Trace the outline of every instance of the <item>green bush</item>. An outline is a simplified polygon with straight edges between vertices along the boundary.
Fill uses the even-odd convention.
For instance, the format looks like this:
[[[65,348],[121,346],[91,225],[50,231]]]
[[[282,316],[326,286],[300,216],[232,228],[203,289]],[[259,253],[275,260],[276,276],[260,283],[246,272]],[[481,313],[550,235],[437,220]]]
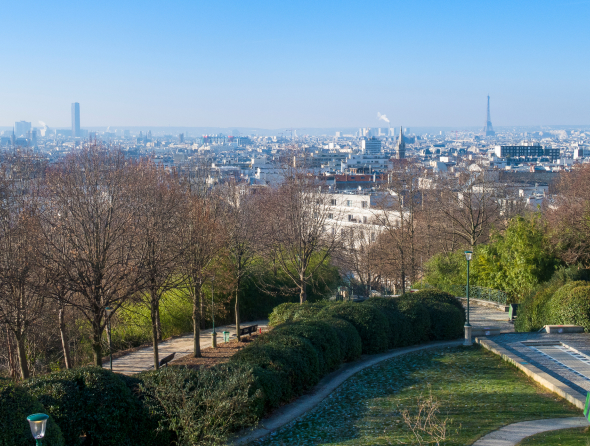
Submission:
[[[271,332],[261,336],[234,355],[231,359],[231,363],[246,364],[253,367],[257,366],[274,373],[267,373],[261,376],[263,380],[261,384],[267,398],[266,405],[271,407],[278,402],[286,402],[299,395],[319,381],[319,363],[317,351],[308,340],[295,336],[294,337]]]
[[[282,324],[278,326],[273,330],[274,334],[278,334],[303,337],[309,341],[314,347],[318,355],[319,371],[320,377],[337,368],[342,361],[342,353],[340,347],[340,342],[337,332],[328,324],[320,320],[313,321],[299,321]]]
[[[159,423],[154,418],[148,417],[141,403],[121,379],[116,374],[98,367],[88,367],[54,373],[27,381],[25,385],[31,394],[41,402],[60,427],[67,445],[77,445],[84,434],[88,443],[103,446],[113,445],[154,444],[164,444],[165,436],[153,435],[151,431]]]
[[[321,310],[334,304],[333,303],[325,300],[315,302],[293,303],[289,302],[281,304],[274,308],[269,317],[269,326],[277,326],[285,322],[305,320],[313,319]]]
[[[155,371],[143,373],[139,376],[141,383],[139,387],[146,401],[150,402],[152,407],[158,407],[162,414],[159,430],[175,432],[177,439],[176,444],[184,446],[195,445],[211,445],[224,443],[230,433],[255,424],[263,409],[263,393],[256,384],[256,378],[251,368],[232,364],[225,364],[208,369],[195,371],[187,368],[168,367]]]
[[[41,403],[28,393],[24,388],[10,384],[0,383],[0,445],[5,446],[31,446],[34,442],[27,419],[27,416],[37,413],[48,413]],[[63,446],[65,443],[60,428],[51,416],[47,422],[46,435],[42,443],[47,446]]]
[[[388,334],[388,348],[395,348],[404,344],[402,340],[403,334],[403,329],[407,329],[408,327],[402,327],[403,323],[401,320],[404,317],[400,313],[398,308],[397,301],[391,298],[373,297],[363,302],[363,305],[370,305],[378,309],[387,318],[389,327]]]
[[[429,338],[434,340],[453,339],[461,336],[464,330],[465,318],[465,310],[462,303],[455,297],[449,293],[435,289],[428,289],[410,294],[405,294],[404,299],[412,299],[421,302],[428,310],[430,322]]]
[[[350,302],[335,305],[324,309],[318,315],[319,319],[334,317],[343,319],[351,323],[357,330],[361,338],[362,346],[362,353],[367,354],[379,353],[387,350],[388,345],[389,325],[387,319],[380,310],[370,305],[364,305]]]
[[[545,325],[557,323],[554,311],[551,307],[553,295],[564,285],[574,282],[582,282],[578,284],[582,286],[590,280],[590,275],[588,270],[575,266],[567,268],[560,268],[556,271],[551,280],[540,285],[522,301],[518,311],[518,315],[515,324],[516,331],[521,332],[537,331]]]
[[[586,332],[590,332],[590,282],[585,286],[580,286],[572,289],[569,296],[564,302],[557,314],[558,323],[564,325],[578,325],[584,327]]]
[[[279,305],[275,307],[272,311],[269,316],[269,325],[274,327],[285,322],[291,321],[296,311],[300,305],[299,303],[286,302]]]
[[[431,324],[431,339],[436,340],[450,340],[460,338],[464,334],[465,314],[464,310],[457,309],[456,306],[443,302],[429,302],[427,306],[429,313]]]
[[[330,325],[335,330],[340,342],[340,348],[342,355],[342,360],[346,362],[358,359],[362,353],[362,342],[357,330],[351,323],[343,319],[335,318],[322,319],[322,321]]]
[[[451,305],[455,307],[462,312],[465,313],[465,309],[463,305],[460,300],[455,297],[454,295],[447,292],[436,289],[424,289],[409,295],[415,299],[419,299],[426,303],[435,302],[446,303]]]
[[[399,311],[406,317],[409,323],[410,329],[407,334],[406,345],[413,345],[428,341],[431,335],[431,326],[430,313],[426,304],[420,298],[414,298],[412,294],[407,293],[397,298]]]

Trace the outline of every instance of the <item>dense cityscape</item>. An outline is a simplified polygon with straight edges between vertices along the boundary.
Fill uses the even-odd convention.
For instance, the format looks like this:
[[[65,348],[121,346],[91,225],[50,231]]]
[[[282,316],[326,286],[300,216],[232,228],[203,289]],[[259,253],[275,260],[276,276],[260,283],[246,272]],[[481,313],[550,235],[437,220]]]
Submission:
[[[590,117],[588,0],[454,1],[293,2],[253,1],[83,2],[30,0],[2,5],[0,97],[0,446],[450,446],[590,446]]]

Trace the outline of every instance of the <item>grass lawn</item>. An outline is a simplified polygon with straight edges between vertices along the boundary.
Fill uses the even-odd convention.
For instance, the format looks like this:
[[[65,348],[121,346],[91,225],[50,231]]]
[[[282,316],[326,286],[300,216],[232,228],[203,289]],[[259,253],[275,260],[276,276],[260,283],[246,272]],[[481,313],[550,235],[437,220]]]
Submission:
[[[563,446],[578,445],[583,446],[590,445],[590,432],[588,432],[588,428],[573,428],[571,429],[566,429],[548,432],[532,436],[522,441],[519,445],[525,446],[535,446],[539,445],[550,446]]]
[[[581,411],[555,395],[548,392],[493,354],[475,346],[430,350],[404,355],[381,363],[357,374],[343,384],[311,412],[258,443],[264,445],[371,445],[412,444],[413,436],[403,422],[401,412],[406,409],[414,411],[418,396],[427,396],[430,387],[441,408],[439,418],[448,419],[446,445],[468,445],[487,433],[510,423],[527,420],[581,415]]]

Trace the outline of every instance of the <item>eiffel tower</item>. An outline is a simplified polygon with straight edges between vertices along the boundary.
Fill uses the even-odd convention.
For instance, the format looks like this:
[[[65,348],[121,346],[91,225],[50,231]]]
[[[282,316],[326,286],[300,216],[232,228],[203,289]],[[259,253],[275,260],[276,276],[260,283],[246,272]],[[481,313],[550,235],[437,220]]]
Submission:
[[[490,98],[488,94],[487,99],[487,117],[486,124],[483,129],[483,134],[486,136],[495,136],[495,132],[492,125],[491,121],[490,110]]]

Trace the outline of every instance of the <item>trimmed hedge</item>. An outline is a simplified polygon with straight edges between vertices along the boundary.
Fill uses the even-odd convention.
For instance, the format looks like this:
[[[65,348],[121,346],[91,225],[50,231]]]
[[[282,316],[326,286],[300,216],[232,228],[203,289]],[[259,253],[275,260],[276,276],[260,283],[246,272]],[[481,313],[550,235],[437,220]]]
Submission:
[[[66,444],[77,445],[81,436],[85,435],[88,444],[106,446],[142,444],[151,445],[167,444],[168,436],[153,435],[152,430],[159,423],[151,417],[139,400],[116,374],[98,367],[88,367],[63,371],[32,379],[24,383],[29,392],[40,401],[61,428]]]
[[[404,299],[411,299],[419,301],[427,308],[429,315],[430,322],[429,339],[434,340],[456,339],[462,335],[466,317],[463,305],[456,297],[449,293],[435,289],[429,289],[411,293],[407,293],[401,297]]]
[[[273,373],[274,376],[267,374],[263,376],[265,382],[261,384],[267,400],[266,405],[272,407],[279,402],[286,402],[299,395],[319,381],[319,363],[317,351],[307,339],[272,332],[259,336],[256,340],[233,356],[230,362],[240,364],[246,364],[253,367],[260,367]]]
[[[49,413],[41,403],[28,393],[26,389],[12,384],[0,383],[0,445],[5,446],[31,446],[34,441],[31,435],[29,424],[26,417],[36,413]],[[42,443],[47,446],[64,446],[65,442],[60,429],[52,416],[47,420],[46,435]]]
[[[363,302],[363,304],[372,306],[376,308],[386,316],[389,325],[388,338],[388,348],[396,348],[410,345],[411,341],[410,335],[412,328],[408,319],[399,309],[397,300],[391,298],[373,297]]]
[[[429,340],[431,336],[432,331],[430,313],[427,304],[420,299],[415,297],[408,293],[398,297],[398,307],[400,311],[407,319],[411,329],[408,331],[406,341],[408,345],[420,344]]]
[[[291,322],[280,325],[273,330],[277,334],[301,337],[307,339],[313,346],[318,354],[319,372],[322,376],[338,367],[342,361],[342,354],[340,346],[340,341],[336,330],[326,323],[320,320],[308,320],[304,321]]]
[[[576,281],[568,283],[562,287],[554,294],[549,303],[549,309],[552,315],[549,324],[553,323],[563,325],[579,325],[585,328],[585,332],[590,332],[590,282],[580,281]]]
[[[294,321],[307,320],[313,318],[322,310],[333,305],[333,302],[325,301],[312,302],[314,303],[306,302],[302,304],[296,303],[284,303],[275,307],[269,316],[269,325],[274,327],[285,322]]]
[[[340,348],[342,356],[342,361],[347,362],[352,361],[359,358],[362,353],[362,342],[357,330],[351,323],[343,319],[335,318],[329,318],[321,320],[330,325],[337,333],[340,343]]]
[[[456,339],[462,336],[464,331],[465,317],[465,312],[456,308],[456,306],[443,302],[432,302],[427,305],[429,312],[431,323],[431,328],[430,335],[432,340],[447,340]]]
[[[371,354],[386,351],[388,346],[389,324],[385,315],[378,309],[370,305],[364,305],[350,302],[335,305],[324,309],[318,315],[318,319],[333,317],[343,319],[352,324],[357,330],[361,338],[363,354]]]

